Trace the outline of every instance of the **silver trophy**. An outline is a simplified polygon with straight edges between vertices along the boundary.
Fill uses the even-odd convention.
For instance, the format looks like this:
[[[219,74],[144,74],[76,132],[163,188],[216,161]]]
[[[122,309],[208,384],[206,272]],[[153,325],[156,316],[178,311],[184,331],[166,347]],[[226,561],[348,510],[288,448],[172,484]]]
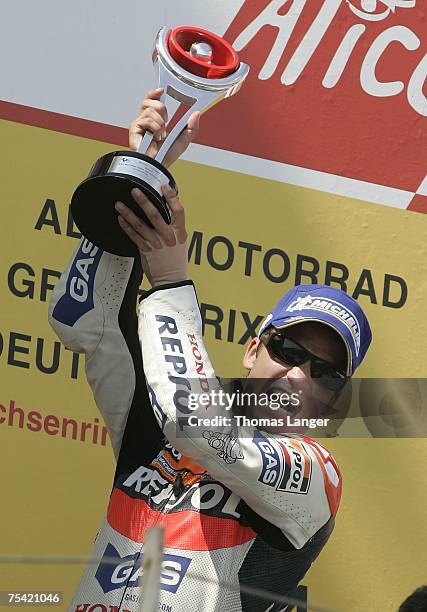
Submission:
[[[119,226],[117,219],[118,215],[114,206],[116,201],[123,201],[142,221],[153,227],[130,194],[132,188],[137,187],[143,191],[156,207],[166,222],[171,223],[171,214],[166,200],[161,191],[161,186],[167,184],[176,189],[176,184],[171,173],[161,164],[167,153],[187,124],[191,114],[196,111],[203,112],[223,99],[234,94],[239,90],[249,71],[249,66],[240,62],[237,54],[228,42],[216,35],[200,28],[183,26],[172,29],[163,27],[157,35],[153,52],[153,63],[157,67],[159,87],[165,90],[160,100],[166,104],[168,95],[188,108],[171,129],[154,158],[148,157],[146,153],[154,137],[149,131],[145,133],[138,151],[117,151],[106,154],[96,161],[87,177],[77,188],[72,197],[71,208],[74,221],[81,232],[92,242],[106,251],[123,256],[133,256],[137,253],[136,247]]]

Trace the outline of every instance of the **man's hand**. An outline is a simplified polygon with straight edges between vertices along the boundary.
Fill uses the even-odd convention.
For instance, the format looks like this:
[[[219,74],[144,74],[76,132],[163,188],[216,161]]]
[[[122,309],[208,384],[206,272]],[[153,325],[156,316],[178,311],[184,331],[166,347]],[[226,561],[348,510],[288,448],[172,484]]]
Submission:
[[[159,99],[163,93],[163,89],[159,88],[154,90],[149,91],[142,104],[140,114],[137,119],[130,124],[129,129],[129,145],[131,149],[137,150],[146,131],[152,132],[154,138],[146,153],[150,157],[154,158],[166,137],[166,124],[168,119],[166,106]],[[165,167],[169,167],[187,148],[197,133],[199,126],[200,112],[195,112],[190,116],[187,127],[182,132],[170,149],[162,163]]]
[[[140,253],[143,269],[152,287],[188,279],[187,238],[184,209],[178,198],[177,194],[168,186],[164,186],[162,190],[170,208],[172,219],[170,226],[165,222],[156,208],[138,188],[131,189],[132,196],[154,226],[154,230],[144,223],[126,206],[121,202],[116,203],[115,208],[119,214],[118,219],[120,225],[123,230],[136,245]]]

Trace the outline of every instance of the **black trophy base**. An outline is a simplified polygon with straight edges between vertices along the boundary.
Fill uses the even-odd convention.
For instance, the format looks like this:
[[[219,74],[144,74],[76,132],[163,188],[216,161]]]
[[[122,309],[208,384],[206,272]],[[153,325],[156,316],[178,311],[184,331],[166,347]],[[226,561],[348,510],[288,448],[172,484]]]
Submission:
[[[171,224],[171,215],[167,201],[161,193],[160,186],[166,183],[176,190],[176,184],[171,174],[157,161],[143,154],[132,151],[116,151],[105,155],[97,160],[86,179],[76,188],[71,201],[71,209],[74,222],[83,235],[100,248],[114,254],[124,256],[136,256],[138,252],[137,248],[119,225],[115,203],[120,200],[127,206],[146,224],[153,227],[130,193],[135,186],[141,189],[159,211],[166,223]]]

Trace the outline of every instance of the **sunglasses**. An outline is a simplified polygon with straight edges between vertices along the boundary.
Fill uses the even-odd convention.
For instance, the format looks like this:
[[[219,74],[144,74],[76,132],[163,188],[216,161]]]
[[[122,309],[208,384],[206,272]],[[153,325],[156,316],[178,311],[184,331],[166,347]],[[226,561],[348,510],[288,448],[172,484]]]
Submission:
[[[310,362],[310,372],[311,376],[320,386],[333,391],[339,391],[343,389],[347,381],[347,377],[343,373],[339,372],[333,364],[314,355],[302,346],[293,340],[287,337],[272,326],[261,334],[260,339],[266,347],[271,358],[288,366],[299,366],[308,361]]]

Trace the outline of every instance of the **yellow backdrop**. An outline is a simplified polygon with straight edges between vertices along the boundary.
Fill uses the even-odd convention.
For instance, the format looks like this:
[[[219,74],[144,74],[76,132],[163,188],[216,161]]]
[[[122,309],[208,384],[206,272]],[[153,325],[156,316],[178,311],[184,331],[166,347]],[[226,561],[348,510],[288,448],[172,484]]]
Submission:
[[[106,508],[114,467],[111,447],[88,436],[85,442],[58,434],[57,417],[96,424],[97,411],[84,376],[83,362],[61,347],[57,372],[42,372],[54,363],[55,337],[46,320],[50,288],[77,243],[67,228],[68,204],[74,188],[86,174],[94,160],[116,146],[2,120],[0,129],[4,154],[0,179],[0,200],[2,204],[2,256],[0,262],[1,317],[0,330],[0,425],[2,501],[1,555],[87,556]],[[374,332],[373,344],[358,375],[369,377],[424,377],[427,331],[425,317],[427,216],[190,163],[178,162],[173,169],[187,212],[189,233],[193,238],[191,272],[206,314],[211,318],[223,316],[220,339],[215,337],[215,326],[206,325],[205,341],[219,376],[239,375],[243,348],[239,341],[247,329],[243,313],[252,320],[267,313],[283,292],[295,283],[297,269],[313,270],[318,261],[318,282],[324,282],[329,261],[348,268],[348,291],[352,294],[362,276],[362,292],[358,299],[368,315]],[[341,467],[344,482],[343,499],[334,535],[307,577],[309,601],[344,612],[395,610],[404,597],[425,581],[427,538],[424,523],[427,494],[423,467],[427,462],[427,445],[424,439],[355,439],[339,437],[325,441]],[[69,601],[82,570],[78,565],[8,565],[0,566],[0,590],[60,590]],[[385,275],[403,280],[391,282],[389,301],[398,302],[403,284],[407,289],[407,299],[399,309],[383,305]],[[36,411],[45,428],[20,426],[20,407],[25,414]],[[247,261],[249,247],[238,243],[255,244],[252,262]],[[14,402],[14,423],[9,426],[10,402]],[[283,276],[288,261],[290,273],[285,281],[273,282]],[[312,282],[307,275],[300,282]]]

